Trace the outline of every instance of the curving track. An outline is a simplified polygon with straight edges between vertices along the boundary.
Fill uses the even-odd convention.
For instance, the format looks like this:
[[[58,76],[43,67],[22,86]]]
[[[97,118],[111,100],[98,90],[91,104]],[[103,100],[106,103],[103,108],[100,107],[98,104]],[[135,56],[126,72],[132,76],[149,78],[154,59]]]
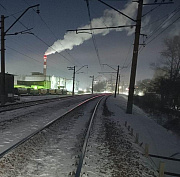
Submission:
[[[70,116],[76,114],[77,110],[82,109],[83,106],[91,101],[92,102],[96,102],[96,98],[102,97],[102,95],[100,96],[96,96],[92,98],[86,100],[82,102],[75,107],[68,111],[63,115],[57,119],[50,122],[42,128],[36,131],[31,134],[7,149],[0,154],[1,161],[0,163],[0,167],[4,167],[5,170],[0,170],[0,174],[4,177],[9,175],[13,176],[14,175],[16,176],[17,174],[22,172],[19,172],[18,168],[22,168],[22,162],[25,163],[23,159],[30,158],[29,155],[33,149],[34,152],[35,151],[39,150],[39,146],[45,145],[43,144],[49,142],[50,142],[52,138],[53,136],[54,138],[54,132],[58,132],[60,130],[56,130],[57,126],[58,128],[62,122],[62,118],[64,122],[63,126],[72,125],[74,120],[67,120]],[[9,165],[18,169],[14,170],[16,169],[6,171],[6,165]],[[83,121],[83,125],[90,123],[88,117],[84,123]],[[86,126],[84,126],[83,130],[84,130],[83,134],[84,134],[86,130]],[[51,149],[51,147],[46,147],[46,151],[47,150]],[[6,163],[9,159],[10,164]],[[62,132],[58,133],[60,137]],[[94,112],[93,116],[96,113]],[[92,124],[92,120],[91,123],[89,124]],[[58,139],[57,136],[56,139]],[[92,104],[91,107],[92,109]],[[89,129],[88,132],[90,131]],[[87,137],[86,140],[87,142]],[[57,151],[58,153],[58,148]]]
[[[68,111],[62,116],[55,120],[54,120],[39,130],[35,132],[1,154],[0,165],[0,177],[16,177],[14,176],[23,177],[69,177],[87,177],[85,176],[94,177],[107,177],[114,176],[131,177],[129,176],[138,177],[156,177],[154,171],[144,164],[140,158],[141,155],[139,151],[135,149],[130,141],[129,137],[123,130],[118,121],[114,119],[106,104],[108,96],[101,95],[81,102],[75,107]]]
[[[50,103],[53,102],[65,99],[72,99],[76,97],[82,96],[84,95],[77,95],[73,97],[71,96],[61,96],[54,98],[43,99],[30,101],[25,102],[11,103],[13,104],[1,105],[0,108],[0,113],[3,112],[11,111],[14,110],[28,107],[35,106],[42,104]]]

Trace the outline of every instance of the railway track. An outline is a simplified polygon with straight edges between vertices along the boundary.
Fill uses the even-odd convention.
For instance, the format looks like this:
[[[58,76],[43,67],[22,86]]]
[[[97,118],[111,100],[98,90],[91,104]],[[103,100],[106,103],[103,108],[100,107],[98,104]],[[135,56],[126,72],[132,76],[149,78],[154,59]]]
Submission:
[[[44,104],[60,100],[67,99],[72,99],[77,97],[78,96],[71,97],[73,96],[62,96],[64,97],[60,97],[45,99],[37,100],[25,102],[15,103],[11,104],[3,105],[0,106],[0,113],[8,111],[10,111],[14,110],[28,107],[35,106],[42,104]],[[80,96],[82,95],[77,95]]]
[[[98,99],[98,103],[96,103],[96,105],[93,111],[93,113],[90,119],[91,120],[85,120],[84,125],[88,124],[88,128],[84,127],[83,130],[83,134],[86,134],[84,141],[82,150],[78,146],[78,151],[83,151],[82,152],[81,156],[79,153],[75,154],[75,158],[80,156],[78,164],[79,164],[76,171],[76,176],[80,176],[81,168],[83,163],[83,159],[84,157],[87,144],[89,135],[93,120],[94,117],[98,106],[104,95],[100,95],[102,96],[96,96],[92,98],[90,98],[84,101],[77,106],[72,109],[64,114],[64,115],[53,121],[48,123],[47,125],[31,134],[25,138],[15,144],[0,154],[0,177],[1,175],[4,177],[6,176],[6,170],[1,170],[3,166],[4,168],[9,162],[9,165],[13,167],[12,168],[16,167],[17,163],[20,167],[23,165],[17,162],[20,157],[23,157],[23,159],[30,158],[25,156],[26,152],[29,147],[32,147],[30,148],[33,152],[34,147],[32,146],[37,146],[37,148],[47,141],[46,138],[48,137],[52,138],[50,134],[53,132],[54,128],[55,127],[59,126],[60,122],[61,124],[61,119],[65,119],[65,117],[73,115],[76,111],[91,101],[92,102],[97,102],[97,98]],[[15,173],[12,169],[12,173],[9,175],[14,175],[16,176],[18,172],[16,171]],[[74,176],[75,169],[72,174]],[[64,121],[68,124],[69,124],[68,121]],[[44,135],[46,136],[41,136]],[[25,151],[24,153],[22,152]]]
[[[109,111],[106,103],[108,96],[102,95],[87,99],[75,107],[68,111],[60,117],[50,122],[43,127],[10,147],[0,154],[0,177],[35,177],[40,176],[63,177],[85,177],[89,176],[94,177],[124,176],[128,177],[132,176],[137,177],[156,177],[155,172],[140,160],[140,152],[134,148],[127,135],[123,130],[118,120],[117,120],[112,117],[113,113]]]

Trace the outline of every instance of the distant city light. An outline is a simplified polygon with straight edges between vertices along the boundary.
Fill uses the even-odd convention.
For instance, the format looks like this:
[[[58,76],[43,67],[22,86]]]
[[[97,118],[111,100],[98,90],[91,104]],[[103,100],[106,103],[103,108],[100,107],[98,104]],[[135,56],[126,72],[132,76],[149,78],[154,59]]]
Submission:
[[[138,94],[139,96],[143,96],[145,94],[143,92],[139,92]]]

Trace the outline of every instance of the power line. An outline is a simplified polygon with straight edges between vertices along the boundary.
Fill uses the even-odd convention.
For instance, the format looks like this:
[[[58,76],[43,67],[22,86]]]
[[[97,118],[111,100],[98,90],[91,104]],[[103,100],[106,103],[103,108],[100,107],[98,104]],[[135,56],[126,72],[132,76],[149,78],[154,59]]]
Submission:
[[[57,41],[58,39],[58,38],[55,34],[50,28],[47,24],[43,19],[41,15],[39,14],[38,14],[41,20],[42,20],[45,25],[49,30],[55,38]],[[66,49],[65,51],[66,53],[80,65],[82,65],[76,60],[78,59],[75,59]],[[59,42],[62,47],[64,47],[60,41]]]
[[[147,40],[155,34],[158,31],[163,27],[163,25],[165,25],[167,23],[167,21],[171,20],[178,13],[180,6],[174,11],[169,16],[170,18],[164,20],[150,35],[150,36],[149,35]],[[175,11],[176,11],[176,12]],[[173,13],[174,13],[174,14]],[[172,14],[173,14],[173,15]],[[172,15],[172,16],[171,16]]]
[[[43,40],[35,34],[30,30],[29,29],[29,28],[24,25],[21,21],[18,21],[23,27],[27,29],[32,33],[33,33],[34,36],[43,43],[47,46],[54,50],[55,51],[66,60],[70,62],[71,63],[76,64],[74,63],[68,59],[68,58],[61,54],[56,51],[58,50],[56,50],[51,46],[48,44]],[[13,14],[12,16],[16,19],[17,19]],[[8,13],[7,9],[6,10]]]
[[[130,53],[130,51],[133,45],[131,44],[130,44],[127,54],[127,55],[124,62],[123,67],[124,67],[126,62],[128,59],[128,57]]]
[[[160,18],[155,20],[149,24],[147,24],[144,26],[141,27],[144,28],[148,26],[148,28],[150,24],[151,25],[159,21],[160,21],[165,18],[169,16],[169,14],[165,14],[167,15],[160,17]]]
[[[10,17],[23,12],[25,10],[21,10],[21,11],[16,12],[12,14],[8,15],[8,17]]]
[[[57,50],[55,50],[52,46],[48,45],[45,41],[40,38],[40,37],[33,33],[34,36],[43,43],[47,46],[51,48],[52,49],[57,52]],[[58,54],[71,63],[72,63],[75,64],[63,55],[59,53]]]
[[[26,49],[34,53],[34,48],[33,51],[29,49],[29,46],[28,49]],[[41,57],[42,57],[42,54],[35,54],[38,55]],[[20,44],[16,41],[18,44],[22,46],[21,44]],[[40,37],[39,40],[41,40]],[[56,62],[55,64],[57,65]],[[37,37],[38,37],[38,36],[37,35]],[[42,40],[42,42],[43,42],[43,41]],[[27,43],[26,44],[27,46]],[[24,48],[24,45],[23,46]],[[51,62],[52,62],[52,61],[51,60]]]
[[[49,31],[50,31],[53,36],[54,36],[55,40],[58,40],[58,38],[55,34],[51,29],[49,26],[45,21],[40,14],[38,14],[41,20],[45,25]],[[82,65],[66,50],[65,50],[66,53],[80,65]],[[31,5],[27,2],[25,1],[27,0],[23,0],[26,4]],[[62,47],[64,47],[61,42],[59,42]],[[35,11],[34,8],[33,10]]]
[[[42,54],[36,53],[35,53],[33,48],[33,51],[28,48],[30,47],[26,48],[28,51],[32,52],[39,57],[42,58]],[[16,41],[15,41],[17,44],[24,47],[24,45]],[[55,61],[51,60],[51,63],[55,63],[53,64],[58,65]]]
[[[175,20],[162,31],[159,33],[157,34],[159,35],[157,35],[151,40],[147,43],[147,45],[157,38],[159,36],[170,27],[180,19],[180,17],[179,17]]]
[[[8,46],[5,47],[10,48],[8,49],[12,50],[22,55],[23,56],[24,56],[37,62],[41,64],[42,67],[43,62],[41,62],[38,60],[23,53],[19,51]],[[54,67],[56,70],[60,70],[56,68],[57,67],[52,66],[50,67]],[[62,71],[66,73],[68,72]],[[27,61],[29,61],[28,59]]]
[[[6,11],[8,10],[0,3],[0,6]]]
[[[9,49],[10,49],[24,56],[33,60],[42,64],[44,63],[42,62],[41,62],[23,53],[18,51],[17,50],[12,48],[8,46],[5,47]]]
[[[161,29],[163,26],[164,25],[170,20],[179,12],[180,8],[180,6],[179,6],[169,14],[165,16],[171,17],[167,19],[166,19],[152,32],[144,42],[148,41],[150,39],[152,38],[151,37],[155,34],[160,30],[161,30]],[[165,27],[165,30],[164,30],[159,33],[151,40],[147,43],[146,45],[150,43],[160,35],[162,34],[160,33],[163,33],[166,29]],[[144,47],[141,46],[139,49],[139,53],[141,53],[144,48]],[[176,21],[172,23],[172,24],[176,22],[178,20],[174,20]],[[164,15],[163,19],[165,17]],[[168,27],[169,29],[169,26]]]
[[[91,20],[92,22],[91,15],[89,5],[89,4],[88,0],[86,0],[87,7],[89,20],[90,21],[90,25],[92,38],[93,44],[95,49],[99,64],[102,70],[102,68],[101,63],[99,55],[99,52],[97,47],[96,42],[92,28],[92,24]]]
[[[22,52],[20,52],[12,48],[11,48],[7,46],[7,48],[11,49],[11,50],[13,50],[18,53],[22,55],[32,59],[36,61],[39,62],[39,61],[31,57],[27,56],[27,55],[22,53]],[[18,21],[24,28],[29,29],[21,21]],[[38,38],[42,42],[49,46],[48,47],[50,46],[47,44],[41,39],[36,34],[35,37]],[[9,13],[8,10],[5,7],[1,5],[7,13]],[[7,16],[13,16],[15,19],[18,19],[14,16],[14,14],[12,14]],[[64,70],[63,72],[65,72]],[[17,14],[17,13],[14,13]],[[19,13],[19,12],[18,13]],[[52,62],[52,61],[51,61]],[[41,63],[41,62],[40,62]],[[56,63],[55,63],[56,64]],[[57,69],[57,68],[56,68]],[[67,73],[67,72],[66,73]]]
[[[143,15],[141,16],[143,17],[147,15],[155,10],[161,6],[161,4],[159,4],[159,5],[153,8],[149,11]]]

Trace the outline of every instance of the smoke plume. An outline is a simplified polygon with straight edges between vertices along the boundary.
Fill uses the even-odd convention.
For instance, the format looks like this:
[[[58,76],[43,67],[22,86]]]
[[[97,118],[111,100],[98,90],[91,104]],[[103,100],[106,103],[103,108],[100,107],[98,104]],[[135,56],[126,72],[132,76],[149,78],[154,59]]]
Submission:
[[[49,47],[45,53],[45,55],[48,55],[53,54],[57,52],[59,53],[67,49],[71,50],[75,46],[81,45],[84,41],[88,40],[92,37],[90,34],[86,33],[81,33],[77,34],[74,32],[68,32],[64,35],[64,39],[60,40],[58,40],[50,47]],[[92,19],[91,24],[92,22],[92,27],[101,27],[108,26],[106,27],[125,25],[130,25],[134,23],[129,19],[121,15],[117,12],[113,10],[105,10],[103,16],[99,18],[96,18]],[[125,5],[124,9],[119,10],[132,18],[136,19],[137,8],[137,4],[139,3],[130,3],[130,2]],[[134,28],[118,28],[114,29],[110,29],[94,30],[94,35],[100,34],[102,35],[106,35],[111,31],[113,30],[118,31],[126,30],[127,31],[127,35],[130,35],[134,33]],[[90,28],[90,26],[89,25],[85,25],[78,28]]]

